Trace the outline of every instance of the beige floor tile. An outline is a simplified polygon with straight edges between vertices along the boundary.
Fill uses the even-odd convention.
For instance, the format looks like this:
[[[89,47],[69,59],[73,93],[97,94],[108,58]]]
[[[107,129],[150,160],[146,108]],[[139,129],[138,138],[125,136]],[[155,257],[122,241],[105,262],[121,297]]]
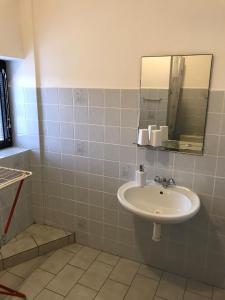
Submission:
[[[54,277],[54,275],[39,269],[37,269],[26,279],[20,288],[20,292],[21,291],[26,294],[29,300],[34,299],[42,290]]]
[[[110,265],[113,266],[114,266],[118,263],[119,259],[119,257],[105,252],[102,252],[97,258],[97,260]]]
[[[1,272],[0,270],[0,279],[6,272],[6,270],[2,270]]]
[[[8,258],[17,254],[23,252],[36,248],[37,246],[33,239],[31,237],[25,236],[27,237],[22,238],[11,243],[8,243],[1,248],[1,251],[3,259]]]
[[[17,241],[26,237],[31,237],[32,239],[32,236],[30,235],[31,234],[25,231],[22,232],[16,235],[15,240],[16,241],[17,239]]]
[[[140,265],[140,264],[137,263],[133,261],[126,259],[120,259],[119,263],[116,266],[112,272],[110,276],[110,279],[117,281],[118,281],[125,284],[130,285]]]
[[[48,285],[47,288],[52,291],[62,295],[65,296],[66,296],[69,291],[75,284],[80,278],[84,271],[80,269],[70,265],[66,265],[56,276]]]
[[[7,240],[7,244],[12,243],[16,241],[17,241],[16,237],[13,238],[8,241]]]
[[[138,273],[142,275],[150,278],[156,280],[160,280],[161,277],[163,273],[161,270],[151,267],[147,265],[144,265],[142,264],[139,269],[138,272]]]
[[[68,251],[75,253],[76,253],[81,250],[82,246],[76,243],[74,243],[72,244],[67,246],[62,249]]]
[[[79,282],[82,284],[98,291],[100,289],[104,282],[107,278],[112,270],[112,267],[108,265],[101,262],[95,261],[85,273],[81,278]]]
[[[22,278],[10,273],[6,271],[1,277],[0,282],[3,285],[5,285],[9,287],[10,288],[15,289],[19,287],[23,282],[23,279]]]
[[[56,274],[67,264],[72,257],[73,255],[73,253],[69,253],[68,251],[58,250],[48,258],[40,267],[42,269],[51,273]]]
[[[190,280],[188,280],[187,285],[187,289],[192,292],[200,295],[210,297],[211,299],[213,290],[212,286],[202,283],[198,281]]]
[[[83,247],[73,258],[69,263],[72,265],[76,266],[83,269],[87,269],[95,259],[100,252],[101,251],[87,247]]]
[[[3,271],[3,260],[0,258],[0,274],[1,274],[2,271]],[[0,254],[0,257],[1,257],[1,254]],[[0,275],[1,276],[1,275]]]
[[[213,294],[213,300],[224,300],[225,298],[225,290],[223,289],[219,289],[221,288],[214,287]]]
[[[92,300],[96,296],[97,292],[84,286],[77,284],[76,284],[74,288],[73,288],[65,299],[66,300]]]
[[[188,280],[187,285],[187,290],[185,291],[186,278],[168,273],[162,275],[162,271],[144,264],[141,265],[133,261],[116,256],[74,243],[59,250],[51,253],[49,257],[45,256],[32,259],[5,271],[0,272],[0,282],[15,289],[19,289],[27,295],[29,300],[33,299],[44,300],[89,300],[93,299],[102,300],[132,300],[136,299],[161,300],[225,300],[225,290],[217,288],[213,290],[211,286],[203,283],[192,280]],[[29,232],[20,234],[8,244],[10,256],[15,251],[21,251],[30,245],[29,238]],[[46,226],[50,228],[44,238],[50,237],[52,229],[55,238],[59,229],[53,230],[50,226]],[[37,232],[46,231],[41,227],[32,225],[32,230]],[[33,249],[25,252],[33,251]],[[3,299],[0,295],[0,300]]]
[[[46,289],[45,289],[43,290],[42,290],[40,294],[34,299],[37,300],[63,300],[64,298],[64,297],[57,294],[53,292]]]
[[[136,275],[135,279],[133,281],[127,294],[125,298],[125,300],[135,300],[140,298],[140,296],[142,300],[152,300],[154,297],[158,284],[158,282],[156,281],[141,275]]]
[[[39,246],[47,243],[54,240],[59,239],[68,235],[65,231],[62,230],[54,227],[45,225],[37,224],[33,224],[26,229],[26,232],[30,233],[32,235],[36,242]]]
[[[186,281],[183,277],[175,275],[168,273],[164,273],[157,291],[157,296],[170,300],[182,300],[183,298],[184,291],[185,287],[185,283]]]
[[[184,295],[184,296],[183,300],[209,300],[210,298],[196,294],[192,293],[193,292],[186,291]]]
[[[40,256],[35,258],[20,264],[13,267],[7,270],[9,271],[9,272],[19,276],[25,279],[26,278],[36,269],[48,258],[44,256]]]
[[[104,285],[99,292],[95,299],[98,300],[123,300],[126,293],[128,289],[128,286],[108,279]]]

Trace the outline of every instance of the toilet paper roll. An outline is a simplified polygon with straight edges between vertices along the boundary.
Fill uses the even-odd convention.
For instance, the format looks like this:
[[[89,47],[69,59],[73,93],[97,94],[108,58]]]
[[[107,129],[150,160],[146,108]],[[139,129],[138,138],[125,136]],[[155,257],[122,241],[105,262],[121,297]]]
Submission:
[[[151,145],[155,147],[158,147],[162,145],[162,141],[161,132],[162,134],[161,130],[152,130],[151,139]]]
[[[139,129],[138,138],[138,144],[141,145],[149,145],[148,129]]]
[[[162,143],[163,142],[168,141],[168,126],[160,126],[161,134]]]
[[[151,143],[151,138],[152,130],[156,130],[157,129],[157,125],[149,125],[148,128],[149,142],[150,145]]]

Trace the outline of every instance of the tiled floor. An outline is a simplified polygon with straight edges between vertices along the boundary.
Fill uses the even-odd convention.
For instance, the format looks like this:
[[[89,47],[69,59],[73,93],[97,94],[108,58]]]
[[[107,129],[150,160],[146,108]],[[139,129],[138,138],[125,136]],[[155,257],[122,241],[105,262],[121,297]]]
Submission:
[[[19,289],[27,295],[28,299],[49,300],[89,300],[93,299],[102,300],[148,300],[207,300],[211,299],[216,300],[225,300],[225,290],[217,288],[172,274],[129,260],[93,249],[76,244],[72,244],[47,255],[41,256],[16,266],[0,273],[0,282]]]
[[[60,248],[64,246],[74,242],[74,234],[65,231],[51,226],[36,224],[32,224],[34,225],[29,226],[26,230],[19,234],[13,239],[3,246],[1,247],[0,256],[0,270],[11,267],[17,264],[46,253]]]

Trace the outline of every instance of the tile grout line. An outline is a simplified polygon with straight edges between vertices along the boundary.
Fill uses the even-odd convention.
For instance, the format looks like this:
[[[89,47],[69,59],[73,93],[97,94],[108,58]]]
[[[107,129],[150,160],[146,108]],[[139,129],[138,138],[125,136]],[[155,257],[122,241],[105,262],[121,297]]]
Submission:
[[[124,300],[125,299],[129,292],[131,288],[132,284],[134,281],[138,273],[138,271],[141,265],[142,264],[138,263],[139,265],[136,272],[135,273],[130,283],[126,292],[124,296]]]
[[[160,278],[158,282],[158,286],[157,284],[156,290],[154,296],[153,300],[157,295],[157,292],[159,288],[161,281],[163,277],[163,274],[166,272],[162,272],[162,276],[161,274]]]
[[[80,277],[79,279],[74,286],[77,284],[81,285],[92,290],[96,292],[96,297],[98,293],[103,285],[101,286],[99,290],[98,291],[89,286],[82,283],[80,281],[82,278],[87,272],[94,263],[95,262],[97,257],[101,252],[100,252],[93,261],[88,267],[88,268],[84,270],[85,269],[82,269],[84,272]],[[104,283],[103,284],[106,282],[104,280]]]
[[[86,271],[75,266],[71,265],[68,263],[67,263],[62,270],[58,272],[58,273],[49,283],[54,280],[54,279],[67,265],[75,268],[79,268],[78,269],[83,271],[80,276],[70,289],[67,291],[66,295],[63,295],[54,291],[53,291],[46,287],[47,289],[53,292],[54,292],[59,295],[64,297],[64,298],[68,296],[68,295],[75,286],[75,285],[79,283],[79,281],[85,272]]]
[[[65,267],[67,265],[75,267],[75,266],[69,264],[69,262],[67,262],[63,267],[63,268],[59,270],[57,274],[52,273],[43,269],[42,270],[40,265],[39,269],[44,271],[52,275],[54,275],[54,276],[47,284],[40,292],[35,298],[37,298],[40,293],[45,289],[46,289],[61,296],[66,297],[68,294],[68,292],[66,296],[64,296],[58,293],[47,288],[47,285],[55,279],[55,278]],[[83,248],[79,249],[77,253],[73,253],[72,251],[66,251],[65,249],[65,252],[69,252],[74,254],[73,255],[71,258],[72,261],[72,258]],[[78,281],[74,284],[74,285],[70,290],[73,288]],[[79,269],[83,271],[84,271],[84,270],[77,267]],[[62,248],[58,249],[58,250],[62,249],[63,251],[63,248]],[[80,277],[83,275],[82,273]],[[52,256],[54,254],[53,252]]]
[[[96,296],[93,298],[95,299],[103,286],[104,286],[105,283],[109,278],[111,274],[115,268],[116,266],[119,262],[119,259],[117,263],[115,266],[111,266],[112,269],[109,274],[106,278],[101,286],[98,291],[94,290],[94,289],[92,290],[96,291]],[[87,270],[85,271],[89,271],[88,270],[91,266],[92,264],[93,266],[93,263],[97,261],[98,256],[100,256],[103,252],[102,250],[98,250],[100,251],[98,255],[97,255],[91,265],[90,264]],[[106,263],[100,262],[104,264]],[[109,266],[108,264],[105,265]]]
[[[122,257],[118,256],[119,258],[117,262],[114,266],[110,266],[112,267],[112,269],[107,277],[103,283],[99,290],[94,298],[95,299],[106,282],[107,280],[111,280],[116,282],[118,281],[116,281],[112,279],[110,279],[110,276],[111,274],[119,263],[121,259],[121,258]],[[95,261],[97,261],[98,256],[104,252],[102,250],[97,257],[96,256]],[[121,282],[120,283],[119,281],[117,282],[121,284]]]
[[[94,300],[98,295],[101,290],[105,284],[107,280],[110,280],[110,276],[114,268],[113,268],[111,265],[112,269],[106,278],[97,292],[95,298],[94,296]]]
[[[188,284],[188,280],[189,279],[185,278],[185,284],[182,298],[184,300],[185,294],[187,290]]]
[[[49,273],[55,276],[65,267],[65,265],[69,263],[69,260],[58,272],[57,274],[51,272],[41,268],[42,265],[38,268],[41,269],[41,270]],[[55,251],[53,249],[54,253],[52,253],[52,255],[48,257],[48,259],[52,257],[56,252],[60,250],[61,251],[65,252],[66,253],[70,252],[62,249],[64,248],[60,247],[62,248],[60,248]],[[72,259],[74,255],[70,258]],[[72,253],[71,251],[70,253]]]
[[[31,274],[32,274],[39,269],[39,270],[44,271],[52,275],[53,275],[53,274],[47,271],[43,270],[39,268],[38,268],[34,270],[35,271],[31,273],[24,281],[24,282],[30,278]],[[52,282],[52,278],[50,281],[45,284],[47,285],[43,285],[45,286],[40,290],[42,291],[38,292],[36,296],[34,296],[34,299],[36,299],[40,293],[44,290],[49,283],[51,280]],[[55,273],[54,276],[55,278]]]
[[[66,296],[63,295],[51,290],[49,288],[48,289],[46,285],[34,298],[34,299],[38,299],[36,298],[43,292],[41,291],[48,290],[49,292],[53,292],[52,293],[57,295],[63,297],[63,300]],[[50,283],[54,278],[49,282]]]

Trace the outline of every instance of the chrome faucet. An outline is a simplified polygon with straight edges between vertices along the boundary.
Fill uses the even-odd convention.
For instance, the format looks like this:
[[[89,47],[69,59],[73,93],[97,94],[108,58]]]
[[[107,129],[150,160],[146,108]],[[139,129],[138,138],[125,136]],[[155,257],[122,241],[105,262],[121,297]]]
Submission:
[[[167,186],[172,186],[176,185],[175,181],[172,177],[168,179],[166,177],[156,176],[154,179],[154,181],[160,184],[165,188],[169,187]]]

